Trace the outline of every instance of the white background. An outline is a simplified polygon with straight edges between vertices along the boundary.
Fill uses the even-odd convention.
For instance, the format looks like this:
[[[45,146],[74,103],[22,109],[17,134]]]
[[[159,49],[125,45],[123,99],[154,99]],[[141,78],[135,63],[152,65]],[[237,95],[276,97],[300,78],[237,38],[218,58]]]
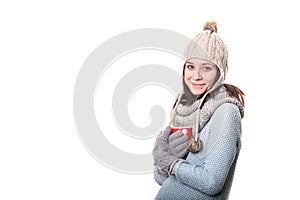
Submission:
[[[298,79],[300,35],[298,24],[299,13],[296,1],[218,1],[182,1],[178,4],[174,1],[116,1],[112,0],[105,3],[97,1],[0,1],[0,90],[1,94],[0,115],[0,160],[0,199],[153,199],[159,188],[154,181],[151,174],[145,175],[132,175],[120,173],[103,166],[92,157],[83,146],[77,133],[73,118],[72,107],[74,85],[81,66],[87,57],[98,45],[117,34],[139,28],[162,28],[175,31],[192,38],[200,31],[206,20],[218,21],[219,32],[229,48],[229,70],[227,82],[237,85],[246,93],[246,115],[243,121],[243,145],[236,171],[230,199],[297,199],[300,175],[299,168],[299,126],[297,126],[299,111]],[[148,152],[152,151],[147,145]]]

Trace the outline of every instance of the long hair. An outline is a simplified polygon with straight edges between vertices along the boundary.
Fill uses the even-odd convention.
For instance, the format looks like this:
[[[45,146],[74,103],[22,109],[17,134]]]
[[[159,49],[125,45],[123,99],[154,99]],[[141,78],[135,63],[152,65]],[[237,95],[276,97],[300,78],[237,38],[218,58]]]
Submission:
[[[228,91],[230,95],[231,96],[235,97],[242,105],[243,106],[245,106],[245,102],[244,97],[245,95],[241,89],[240,89],[236,86],[229,84],[223,84]]]

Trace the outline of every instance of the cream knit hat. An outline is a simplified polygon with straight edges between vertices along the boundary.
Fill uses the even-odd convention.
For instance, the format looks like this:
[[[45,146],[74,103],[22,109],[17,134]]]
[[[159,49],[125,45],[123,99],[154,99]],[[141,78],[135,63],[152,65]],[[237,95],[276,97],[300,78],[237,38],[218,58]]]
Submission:
[[[215,64],[216,64],[219,69],[220,73],[220,77],[219,78],[215,84],[215,86],[222,84],[224,82],[225,78],[228,68],[227,64],[228,56],[227,48],[225,44],[221,38],[217,35],[217,23],[208,21],[204,26],[203,31],[196,36],[187,46],[185,53],[185,59],[187,60],[193,58],[198,58],[202,59],[207,60]]]

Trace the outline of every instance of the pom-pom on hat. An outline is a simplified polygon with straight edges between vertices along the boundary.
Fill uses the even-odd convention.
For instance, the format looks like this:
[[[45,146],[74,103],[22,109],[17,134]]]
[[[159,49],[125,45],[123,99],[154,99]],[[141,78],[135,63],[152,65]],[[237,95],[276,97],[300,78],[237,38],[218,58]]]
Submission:
[[[217,31],[217,23],[215,22],[207,21],[203,28],[203,31],[196,36],[187,46],[185,54],[185,59],[188,60],[192,58],[198,58],[202,59],[207,60],[217,65],[218,68],[220,72],[220,76],[215,85],[219,85],[223,83],[225,79],[225,78],[228,68],[227,61],[228,63],[228,55],[227,48],[225,44],[222,39],[218,36]]]

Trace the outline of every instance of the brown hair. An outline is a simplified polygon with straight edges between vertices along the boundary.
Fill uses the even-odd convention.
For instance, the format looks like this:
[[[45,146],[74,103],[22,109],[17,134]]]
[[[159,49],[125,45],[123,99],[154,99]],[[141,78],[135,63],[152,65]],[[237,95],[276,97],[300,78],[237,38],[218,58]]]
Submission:
[[[229,84],[225,84],[225,83],[223,84],[228,91],[230,95],[236,98],[242,105],[243,106],[245,106],[245,103],[244,98],[245,94],[236,86]]]

